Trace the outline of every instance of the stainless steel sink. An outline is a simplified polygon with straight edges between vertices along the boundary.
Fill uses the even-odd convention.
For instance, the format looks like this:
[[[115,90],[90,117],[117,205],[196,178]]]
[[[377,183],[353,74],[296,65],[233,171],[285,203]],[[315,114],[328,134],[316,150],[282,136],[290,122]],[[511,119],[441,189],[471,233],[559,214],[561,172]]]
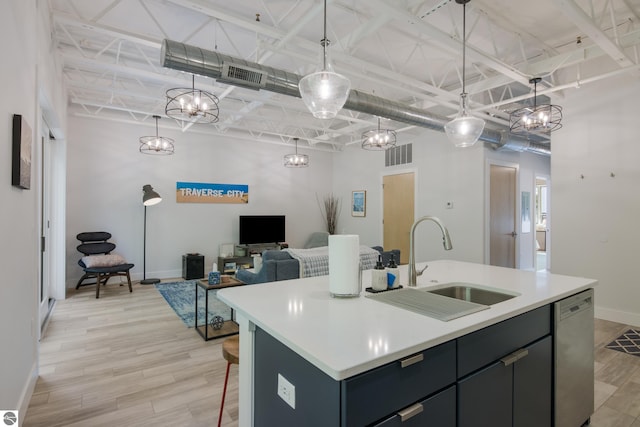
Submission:
[[[488,287],[465,283],[450,283],[434,288],[427,289],[424,291],[447,297],[483,305],[491,305],[511,299],[519,295],[517,293],[494,289]]]

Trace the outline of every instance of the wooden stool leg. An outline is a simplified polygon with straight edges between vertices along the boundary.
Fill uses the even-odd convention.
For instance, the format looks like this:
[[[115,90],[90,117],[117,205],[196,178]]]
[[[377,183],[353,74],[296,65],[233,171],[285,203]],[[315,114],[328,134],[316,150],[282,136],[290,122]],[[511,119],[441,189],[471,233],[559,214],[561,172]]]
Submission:
[[[230,368],[231,364],[229,361],[227,364],[225,379],[222,398],[219,415],[218,426],[219,427],[221,426],[221,421],[223,413],[223,410],[225,399]]]

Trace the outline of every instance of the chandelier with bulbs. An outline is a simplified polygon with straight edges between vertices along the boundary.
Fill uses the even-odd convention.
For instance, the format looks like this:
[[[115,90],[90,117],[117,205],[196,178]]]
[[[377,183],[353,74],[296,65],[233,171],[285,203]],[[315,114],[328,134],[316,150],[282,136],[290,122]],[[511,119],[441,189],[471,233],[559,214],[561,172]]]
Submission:
[[[211,93],[200,89],[195,89],[195,76],[192,75],[192,88],[173,88],[166,91],[167,103],[165,108],[165,112],[168,117],[184,122],[188,122],[202,124],[214,123],[218,121],[219,117],[219,101],[217,97]]]
[[[534,85],[534,89],[533,106],[524,107],[514,111],[510,115],[510,131],[513,133],[547,133],[562,128],[562,107],[551,104],[537,104],[537,84],[542,80],[539,76],[528,81]]]
[[[377,121],[378,124],[377,129],[367,131],[362,134],[362,148],[368,150],[377,151],[383,151],[396,146],[396,131],[389,129],[381,129],[380,124],[380,117]]]
[[[139,150],[142,154],[159,155],[170,155],[174,154],[174,140],[170,138],[159,136],[158,131],[158,121],[161,117],[155,114],[153,117],[156,123],[156,136],[143,136],[139,138],[140,145]]]
[[[308,167],[309,163],[309,156],[305,154],[298,154],[298,138],[293,138],[295,142],[295,154],[288,154],[284,156],[284,166],[291,168],[297,168]]]

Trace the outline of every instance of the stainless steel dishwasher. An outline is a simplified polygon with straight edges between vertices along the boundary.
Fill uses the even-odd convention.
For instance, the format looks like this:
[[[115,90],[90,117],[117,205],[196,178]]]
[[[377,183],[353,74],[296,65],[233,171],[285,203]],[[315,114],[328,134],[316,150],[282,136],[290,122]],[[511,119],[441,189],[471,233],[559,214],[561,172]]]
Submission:
[[[588,423],[594,410],[594,321],[593,288],[554,303],[554,316],[555,334],[554,343],[555,365],[555,427],[578,427]]]

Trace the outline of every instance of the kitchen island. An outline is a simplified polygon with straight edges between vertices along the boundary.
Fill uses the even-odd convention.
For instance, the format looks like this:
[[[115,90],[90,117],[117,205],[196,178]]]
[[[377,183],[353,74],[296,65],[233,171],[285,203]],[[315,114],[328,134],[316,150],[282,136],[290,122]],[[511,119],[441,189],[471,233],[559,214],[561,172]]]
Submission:
[[[469,378],[460,376],[456,360],[467,356],[455,353],[466,343],[460,339],[495,327],[501,336],[520,327],[530,332],[515,335],[525,337],[523,342],[509,343],[501,357],[511,354],[510,345],[539,343],[544,347],[552,346],[551,304],[597,285],[595,280],[536,272],[531,272],[456,261],[432,261],[423,275],[418,278],[418,288],[427,288],[453,282],[471,283],[514,293],[518,296],[491,306],[487,309],[445,322],[367,298],[364,290],[359,298],[337,299],[330,297],[327,276],[315,277],[221,290],[217,296],[236,310],[240,331],[240,426],[267,425],[280,417],[283,426],[303,419],[307,425],[357,425],[364,420],[369,423],[385,419],[387,408],[377,400],[415,403],[422,398],[436,398],[432,406],[445,409],[453,397],[454,413],[462,382]],[[380,374],[392,377],[407,375],[409,382],[397,384],[379,378]],[[408,366],[404,374],[389,370],[397,364]],[[401,283],[407,283],[407,266],[401,266]],[[370,271],[363,272],[363,289],[370,283]],[[416,391],[411,378],[427,386]],[[547,348],[549,367],[538,369],[551,369],[551,348]],[[368,405],[371,409],[368,414],[356,414]],[[391,412],[404,409],[415,411],[410,404],[408,408],[394,407]],[[483,364],[470,369],[476,371],[487,366]],[[262,410],[270,407],[268,420]],[[528,352],[537,355],[537,347]],[[427,363],[413,363],[418,358]],[[482,352],[480,347],[471,353]]]

